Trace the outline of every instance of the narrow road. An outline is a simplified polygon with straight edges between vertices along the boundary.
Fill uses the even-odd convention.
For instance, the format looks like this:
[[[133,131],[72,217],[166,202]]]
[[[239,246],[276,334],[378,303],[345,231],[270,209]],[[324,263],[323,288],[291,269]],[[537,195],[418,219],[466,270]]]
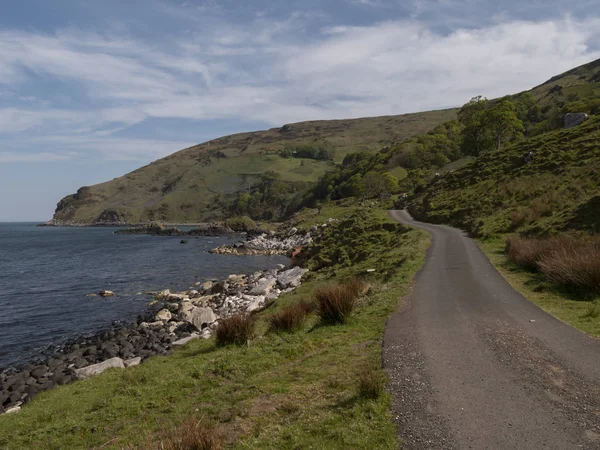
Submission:
[[[390,376],[390,387],[394,401],[394,414],[405,449],[473,449],[477,450],[600,449],[600,341],[576,330],[544,312],[512,288],[496,270],[474,241],[457,229],[414,221],[406,211],[392,211],[391,216],[401,223],[428,231],[433,237],[425,265],[417,275],[412,293],[404,302],[403,307],[388,320],[384,341],[384,365]]]

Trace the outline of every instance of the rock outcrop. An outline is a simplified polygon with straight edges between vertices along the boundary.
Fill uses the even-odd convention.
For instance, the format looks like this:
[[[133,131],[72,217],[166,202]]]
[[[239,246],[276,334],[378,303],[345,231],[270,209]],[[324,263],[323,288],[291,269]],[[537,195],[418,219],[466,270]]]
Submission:
[[[564,117],[564,125],[566,129],[572,128],[580,124],[589,117],[588,116],[588,115],[584,113],[567,113]]]

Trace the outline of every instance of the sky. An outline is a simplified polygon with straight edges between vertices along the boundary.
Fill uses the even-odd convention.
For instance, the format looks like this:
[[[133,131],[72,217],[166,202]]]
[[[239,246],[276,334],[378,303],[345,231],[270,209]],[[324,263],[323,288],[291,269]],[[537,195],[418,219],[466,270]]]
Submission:
[[[232,133],[265,129],[305,120],[351,118],[404,113],[458,106],[479,94],[492,98],[529,89],[568,69],[600,58],[600,0],[569,2],[562,0],[325,0],[247,0],[243,1],[223,0],[0,0],[0,221],[43,221],[50,219],[57,202],[80,187],[110,180],[166,155],[195,144]]]

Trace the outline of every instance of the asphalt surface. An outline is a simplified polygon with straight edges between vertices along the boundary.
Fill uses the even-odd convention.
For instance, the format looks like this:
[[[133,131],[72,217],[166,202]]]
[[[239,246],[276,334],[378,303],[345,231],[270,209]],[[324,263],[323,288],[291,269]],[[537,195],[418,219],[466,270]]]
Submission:
[[[388,320],[384,341],[384,365],[390,376],[396,422],[405,449],[526,449],[600,449],[600,341],[576,330],[544,312],[513,289],[496,270],[474,241],[458,229],[414,221],[406,211],[393,211],[391,216],[401,223],[426,230],[432,235],[432,243],[424,266],[416,277],[412,291],[400,310]]]

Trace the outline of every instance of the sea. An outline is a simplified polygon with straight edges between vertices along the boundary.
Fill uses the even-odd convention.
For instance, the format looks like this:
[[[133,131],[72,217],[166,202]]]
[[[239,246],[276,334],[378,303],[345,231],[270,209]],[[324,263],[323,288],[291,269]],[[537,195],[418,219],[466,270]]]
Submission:
[[[169,289],[173,291],[188,290],[195,282],[224,277],[234,273],[250,273],[288,263],[288,258],[281,256],[249,256],[213,255],[207,250],[237,240],[229,237],[186,237],[188,244],[181,244],[182,237],[165,237],[142,235],[114,235],[115,228],[72,228],[36,227],[36,223],[0,223],[0,370],[36,357],[49,345],[60,344],[68,339],[109,327],[115,321],[129,323],[147,311],[153,298],[147,292]],[[102,290],[111,290],[117,294],[113,297],[89,296]]]

